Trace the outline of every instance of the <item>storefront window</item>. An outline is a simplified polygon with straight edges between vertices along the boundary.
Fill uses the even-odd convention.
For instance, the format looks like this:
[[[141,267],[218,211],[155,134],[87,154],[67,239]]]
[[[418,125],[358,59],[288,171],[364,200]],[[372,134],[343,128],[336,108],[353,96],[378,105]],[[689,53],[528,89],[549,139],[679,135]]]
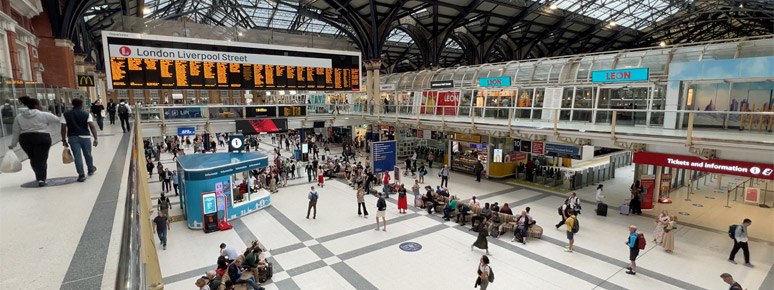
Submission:
[[[509,115],[509,109],[507,108],[513,107],[513,97],[517,91],[504,90],[502,91],[486,91],[486,104],[485,117],[491,117],[499,119],[507,119]]]
[[[573,107],[574,108],[572,120],[575,121],[591,122],[592,111],[590,110],[593,108],[594,100],[594,90],[589,87],[579,87],[575,89],[575,95]]]
[[[572,108],[573,100],[573,88],[569,87],[571,88],[567,88],[563,91],[562,104],[562,109],[560,113],[560,120],[570,120],[571,111],[570,108]]]
[[[730,87],[730,83],[712,83],[710,84],[694,84],[689,86],[687,92],[689,96],[685,98],[685,111],[697,111],[694,121],[694,126],[719,127],[724,127],[726,115],[700,113],[703,111],[729,111],[732,107],[731,101],[729,97]],[[748,108],[749,104],[745,103],[737,103],[732,111],[738,111],[741,109]],[[689,118],[683,117],[683,127],[687,127]],[[742,96],[746,99],[746,91]],[[741,88],[738,92],[741,94]],[[740,120],[737,116],[736,120]],[[729,120],[733,122],[733,118]]]
[[[666,85],[656,85],[654,88],[653,98],[651,107],[651,111],[650,120],[650,125],[655,126],[659,126],[663,125],[664,117],[664,112],[657,112],[665,109],[666,101]]]
[[[469,116],[470,114],[470,107],[473,101],[473,92],[475,91],[468,90],[464,90],[461,97],[460,102],[460,108],[458,111],[458,115],[461,116]]]
[[[545,88],[536,88],[534,91],[534,97],[533,95],[534,100],[533,105],[532,119],[537,120],[541,119],[542,115],[542,111],[543,103],[544,98]]]

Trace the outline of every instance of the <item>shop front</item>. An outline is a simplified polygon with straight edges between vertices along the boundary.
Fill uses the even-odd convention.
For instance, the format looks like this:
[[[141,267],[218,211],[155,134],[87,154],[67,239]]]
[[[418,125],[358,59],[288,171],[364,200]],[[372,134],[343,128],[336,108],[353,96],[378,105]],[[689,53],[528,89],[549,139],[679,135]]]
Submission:
[[[715,159],[703,159],[698,157],[647,152],[634,152],[633,162],[638,165],[635,169],[635,175],[638,180],[654,181],[654,185],[643,198],[643,209],[653,208],[653,201],[670,203],[670,193],[678,188],[690,185],[692,181],[709,173],[722,174],[761,179],[774,180],[774,164],[767,164]]]
[[[490,143],[492,148],[491,153],[491,157],[489,161],[488,172],[488,177],[503,178],[514,175],[517,167],[518,166],[527,162],[527,154],[519,151],[519,146],[515,146],[514,140],[515,141],[519,139],[489,137]]]
[[[489,148],[487,142],[482,140],[484,137],[472,134],[461,134],[454,134],[454,138],[449,143],[451,155],[451,169],[460,172],[474,174],[474,170],[477,160],[481,162],[484,168],[484,173],[488,173],[488,164]]]

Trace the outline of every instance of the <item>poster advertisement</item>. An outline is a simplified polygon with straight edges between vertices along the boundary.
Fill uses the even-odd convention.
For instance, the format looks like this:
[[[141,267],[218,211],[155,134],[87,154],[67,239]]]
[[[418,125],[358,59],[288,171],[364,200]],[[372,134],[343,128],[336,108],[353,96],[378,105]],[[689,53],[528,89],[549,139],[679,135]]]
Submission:
[[[531,153],[539,155],[543,155],[544,153],[544,142],[534,141],[532,143]]]
[[[459,103],[459,92],[439,92],[438,95],[436,114],[437,115],[457,116],[457,110]]]
[[[646,192],[642,194],[642,198],[641,209],[654,209],[653,201],[655,184],[655,175],[641,175],[641,185]]]
[[[431,92],[423,92],[422,95],[422,101],[420,109],[420,114],[432,114],[435,112],[436,108],[438,94],[434,91],[429,91]]]
[[[671,190],[672,177],[672,173],[664,173],[661,175],[660,190],[660,197],[663,198],[667,198],[669,197],[669,193]]]
[[[502,163],[503,161],[503,153],[502,149],[493,149],[493,162],[496,163]]]
[[[371,142],[371,157],[372,163],[373,173],[376,174],[392,171],[397,164],[397,141],[393,141]]]
[[[745,202],[758,204],[759,202],[760,190],[759,188],[745,187],[745,192],[744,196],[745,198]]]
[[[202,196],[203,212],[205,215],[214,213],[217,211],[216,200],[216,193],[203,193]]]

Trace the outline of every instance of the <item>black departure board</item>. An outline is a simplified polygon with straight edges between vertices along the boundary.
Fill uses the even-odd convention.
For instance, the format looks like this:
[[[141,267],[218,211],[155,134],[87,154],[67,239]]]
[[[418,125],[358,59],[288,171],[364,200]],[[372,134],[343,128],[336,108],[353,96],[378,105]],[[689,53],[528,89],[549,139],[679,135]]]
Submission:
[[[360,90],[360,57],[356,55],[337,54],[296,49],[283,50],[263,48],[256,44],[252,47],[221,45],[211,44],[212,40],[187,42],[106,36],[108,46],[113,48],[107,48],[112,89],[160,89],[246,89],[269,90],[282,89],[307,90],[328,90],[347,91]],[[307,66],[298,59],[311,59],[316,61]],[[263,60],[272,64],[249,63],[254,59]],[[319,67],[314,64],[326,63],[330,67]],[[283,62],[284,58],[288,58],[287,65],[276,64]],[[153,36],[159,38],[164,36]]]

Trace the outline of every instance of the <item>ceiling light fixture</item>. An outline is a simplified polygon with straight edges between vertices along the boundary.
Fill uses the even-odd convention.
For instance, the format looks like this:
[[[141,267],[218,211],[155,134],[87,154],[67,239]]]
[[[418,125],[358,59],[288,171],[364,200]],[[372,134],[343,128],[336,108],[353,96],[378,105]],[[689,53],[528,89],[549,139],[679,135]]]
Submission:
[[[143,9],[143,14],[149,14],[151,12],[150,8],[146,7],[144,8]]]
[[[613,27],[617,26],[617,24],[615,20],[611,20],[609,23],[610,26]]]
[[[242,32],[238,32],[238,35],[241,36],[244,34]]]
[[[661,41],[659,44],[660,47],[665,47],[666,45],[665,41]]]
[[[556,4],[554,3],[553,3],[548,7],[552,10],[556,10],[558,8]]]

